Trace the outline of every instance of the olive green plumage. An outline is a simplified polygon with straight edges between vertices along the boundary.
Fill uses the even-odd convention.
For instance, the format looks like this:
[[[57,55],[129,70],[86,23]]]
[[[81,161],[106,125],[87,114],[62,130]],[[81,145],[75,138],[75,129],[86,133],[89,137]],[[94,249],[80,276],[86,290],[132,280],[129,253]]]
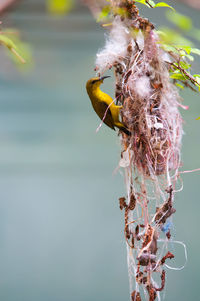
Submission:
[[[114,103],[112,98],[107,94],[100,90],[100,86],[103,82],[104,79],[108,77],[109,76],[106,76],[102,77],[97,77],[89,79],[86,84],[86,89],[91,101],[94,110],[103,122],[109,127],[115,131],[115,127],[119,128],[122,131],[128,135],[130,135],[130,133],[123,123],[119,120],[120,112],[122,108],[122,106],[118,106]]]

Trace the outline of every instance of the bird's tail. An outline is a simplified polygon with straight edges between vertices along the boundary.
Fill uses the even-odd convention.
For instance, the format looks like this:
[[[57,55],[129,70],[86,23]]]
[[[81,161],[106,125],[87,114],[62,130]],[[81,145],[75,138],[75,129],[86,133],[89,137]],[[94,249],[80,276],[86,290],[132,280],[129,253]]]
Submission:
[[[131,133],[126,127],[122,126],[123,127],[118,128],[127,135],[130,136],[131,134]]]

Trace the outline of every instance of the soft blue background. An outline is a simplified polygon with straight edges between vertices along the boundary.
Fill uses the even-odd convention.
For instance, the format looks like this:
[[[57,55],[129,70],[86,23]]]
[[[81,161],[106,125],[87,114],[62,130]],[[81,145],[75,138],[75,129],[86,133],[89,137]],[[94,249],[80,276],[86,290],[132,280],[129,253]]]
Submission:
[[[68,15],[62,18],[47,15],[42,1],[37,0],[21,1],[2,17],[4,27],[11,26],[18,28],[22,33],[23,39],[32,45],[35,64],[34,68],[28,72],[20,73],[6,56],[2,48],[0,54],[0,143],[0,301],[116,301],[129,300],[129,291],[126,260],[126,250],[123,233],[123,216],[118,207],[118,197],[125,195],[123,179],[119,174],[113,176],[113,172],[118,163],[120,155],[120,146],[118,136],[104,125],[97,135],[95,130],[99,122],[92,109],[85,91],[85,81],[94,74],[93,70],[96,51],[104,44],[104,31],[93,19],[88,10],[78,3],[75,9]],[[177,212],[174,217],[175,239],[184,241],[188,248],[188,265],[182,272],[168,271],[166,301],[178,301],[199,300],[199,276],[200,262],[199,258],[200,238],[199,231],[200,191],[200,173],[184,174],[184,190],[176,196],[176,205]],[[189,91],[184,94],[185,104],[190,105],[190,111],[182,112],[185,122],[184,126],[183,153],[184,170],[200,167],[200,122],[194,119],[200,115],[200,96]],[[150,17],[157,26],[166,22],[164,16],[165,9],[149,10],[144,9],[143,14]],[[200,27],[199,12],[180,5],[178,11],[190,15],[197,27]],[[183,249],[177,247],[175,265],[180,265],[184,262]],[[108,80],[103,89],[112,94],[112,83]],[[199,71],[199,56],[194,70]]]

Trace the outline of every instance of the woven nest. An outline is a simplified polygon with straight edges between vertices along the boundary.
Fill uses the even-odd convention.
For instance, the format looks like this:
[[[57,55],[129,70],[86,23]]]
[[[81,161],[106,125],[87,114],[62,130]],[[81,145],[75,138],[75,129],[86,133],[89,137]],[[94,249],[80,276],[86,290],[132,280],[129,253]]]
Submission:
[[[120,64],[118,61],[115,71],[117,82],[117,92],[123,105],[122,116],[123,121],[131,133],[131,137],[123,136],[123,143],[126,149],[128,147],[133,150],[132,164],[144,175],[153,177],[178,168],[180,163],[180,152],[182,133],[182,120],[178,108],[178,95],[174,87],[169,81],[169,76],[167,66],[163,59],[163,53],[156,44],[157,38],[154,33],[151,31],[143,37],[144,41],[144,45],[141,50],[136,41],[131,41],[129,44],[126,57]]]

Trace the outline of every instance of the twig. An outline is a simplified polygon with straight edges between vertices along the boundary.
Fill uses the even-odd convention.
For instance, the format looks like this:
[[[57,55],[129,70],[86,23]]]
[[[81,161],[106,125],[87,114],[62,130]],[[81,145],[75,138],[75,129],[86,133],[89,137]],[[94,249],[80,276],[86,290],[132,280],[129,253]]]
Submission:
[[[146,0],[144,1],[150,6],[148,7],[153,8],[153,6],[148,2],[150,1]]]
[[[178,64],[177,66],[175,63],[170,63],[172,62],[165,61],[166,63],[174,67],[174,68],[179,70],[179,72],[180,70],[182,74],[189,78],[189,80],[194,84],[198,84],[196,85],[200,86],[200,83],[189,73],[183,68]]]
[[[25,64],[26,62],[14,48],[10,48],[11,52],[19,59],[21,63]]]

